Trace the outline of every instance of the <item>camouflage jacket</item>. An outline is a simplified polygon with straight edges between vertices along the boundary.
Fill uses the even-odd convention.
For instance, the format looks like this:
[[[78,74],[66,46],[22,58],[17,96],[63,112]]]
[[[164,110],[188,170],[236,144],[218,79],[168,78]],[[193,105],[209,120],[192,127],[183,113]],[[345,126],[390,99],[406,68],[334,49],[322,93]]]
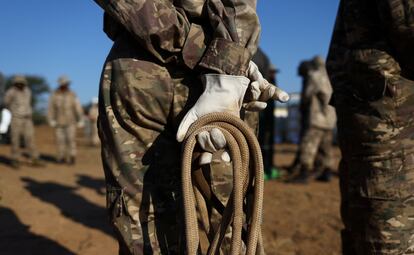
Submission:
[[[332,88],[328,76],[324,67],[314,70],[310,70],[307,76],[305,90],[303,94],[303,100],[308,112],[308,119],[306,125],[308,126],[331,130],[335,127],[336,121],[336,116],[335,111],[333,107],[329,105],[330,100],[332,95]]]
[[[48,119],[50,123],[55,122],[59,126],[65,126],[74,125],[78,122],[82,120],[83,114],[83,110],[79,101],[75,93],[69,90],[67,91],[62,91],[58,89],[50,96],[48,108]]]
[[[211,71],[235,75],[244,75],[249,62],[256,49],[260,32],[260,26],[256,11],[256,0],[233,0],[229,1],[219,0],[182,0],[178,1],[164,0],[93,0],[105,10],[104,29],[110,38],[116,41],[122,33],[128,33],[136,43],[129,45],[136,45],[146,50],[158,60],[163,63],[168,63],[174,61],[183,63],[188,67],[192,69],[199,67],[206,68]]]
[[[31,90],[26,86],[21,90],[13,86],[6,92],[4,99],[4,103],[7,109],[9,109],[13,117],[22,118],[27,118],[32,116],[31,95]]]
[[[334,99],[333,103],[337,106],[346,106],[349,98],[364,101],[374,101],[380,98],[386,93],[396,93],[395,84],[409,80],[414,81],[414,0],[379,0],[375,1],[365,0],[341,0],[330,48],[327,65],[334,91]]]

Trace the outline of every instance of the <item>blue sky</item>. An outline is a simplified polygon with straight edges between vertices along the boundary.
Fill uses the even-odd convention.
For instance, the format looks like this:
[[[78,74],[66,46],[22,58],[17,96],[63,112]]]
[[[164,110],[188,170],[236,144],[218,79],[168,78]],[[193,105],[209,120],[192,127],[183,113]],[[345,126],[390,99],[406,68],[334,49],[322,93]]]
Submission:
[[[102,65],[111,46],[110,42],[102,31],[102,12],[92,0],[15,0],[3,2],[0,11],[0,29],[1,33],[0,54],[0,71],[6,75],[11,75],[16,73],[25,74],[34,74],[44,76],[52,87],[56,87],[56,81],[59,75],[64,74],[68,75],[73,82],[72,87],[77,93],[83,103],[89,102],[92,97],[97,95],[99,79]],[[261,0],[258,4],[258,12],[262,25],[261,46],[268,55],[273,63],[281,70],[278,80],[280,86],[290,92],[297,92],[300,88],[300,80],[296,73],[297,67],[301,60],[319,54],[326,56],[337,10],[339,0],[297,0],[293,1]]]

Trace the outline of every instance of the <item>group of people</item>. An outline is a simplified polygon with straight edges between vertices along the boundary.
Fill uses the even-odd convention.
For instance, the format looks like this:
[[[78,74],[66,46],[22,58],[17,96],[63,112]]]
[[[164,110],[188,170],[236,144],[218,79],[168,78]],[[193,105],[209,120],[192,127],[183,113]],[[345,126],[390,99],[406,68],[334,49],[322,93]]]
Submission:
[[[75,164],[76,158],[76,129],[84,127],[84,111],[77,96],[69,87],[71,82],[65,75],[58,79],[58,88],[52,92],[49,98],[47,117],[49,125],[55,129],[55,133],[57,148],[56,162],[59,163]],[[30,158],[32,166],[41,166],[45,164],[39,160],[39,153],[35,145],[35,133],[33,122],[32,95],[28,81],[24,76],[16,75],[11,79],[11,86],[5,93],[3,100],[3,106],[9,110],[11,114],[10,135],[11,133],[11,166],[17,168],[20,166],[22,150],[21,148],[23,144]],[[91,143],[95,145],[99,144],[96,124],[98,115],[97,112],[97,99],[92,104],[89,111],[90,121],[96,123],[91,125]]]

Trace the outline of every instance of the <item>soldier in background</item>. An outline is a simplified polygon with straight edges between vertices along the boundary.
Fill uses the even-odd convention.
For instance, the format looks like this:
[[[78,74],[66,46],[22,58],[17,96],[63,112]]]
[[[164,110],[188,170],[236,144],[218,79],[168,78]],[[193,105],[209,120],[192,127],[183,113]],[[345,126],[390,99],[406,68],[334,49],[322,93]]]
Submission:
[[[298,72],[303,78],[302,96],[300,105],[301,117],[301,140],[295,163],[291,168],[291,172],[288,181],[293,182],[306,182],[315,165],[315,161],[318,155],[318,163],[321,170],[317,179],[321,181],[330,181],[331,172],[334,167],[332,144],[333,140],[333,131],[336,121],[336,117],[334,109],[329,103],[332,93],[332,89],[326,72],[324,60],[318,56],[309,61],[305,61],[300,64]]]
[[[32,117],[32,106],[31,104],[32,100],[31,91],[29,87],[26,78],[22,76],[15,76],[12,80],[12,87],[6,91],[4,99],[4,104],[10,111],[12,115],[11,126],[11,151],[12,161],[11,163],[12,167],[17,168],[20,166],[20,161],[21,153],[20,149],[21,143],[21,138],[23,137],[24,144],[27,149],[33,165],[37,166],[40,165],[39,156],[34,143],[34,127]]]
[[[89,139],[90,143],[92,146],[96,146],[99,145],[99,140],[97,124],[99,112],[98,103],[98,98],[94,97],[91,102],[91,106],[88,112],[88,116],[90,123],[90,130],[89,135],[90,135]]]
[[[413,218],[414,206],[414,49],[414,0],[397,1],[393,0],[370,1],[366,0],[341,0],[328,58],[327,67],[333,87],[333,101],[338,117],[338,139],[342,154],[342,160],[340,164],[341,214],[345,228],[342,232],[343,254],[347,255],[414,254],[414,222]]]
[[[83,127],[83,110],[76,94],[69,89],[70,81],[67,77],[63,76],[58,79],[58,87],[50,96],[48,108],[48,119],[50,126],[55,128],[58,153],[57,156],[57,162],[62,163],[75,164],[76,156],[76,127]]]

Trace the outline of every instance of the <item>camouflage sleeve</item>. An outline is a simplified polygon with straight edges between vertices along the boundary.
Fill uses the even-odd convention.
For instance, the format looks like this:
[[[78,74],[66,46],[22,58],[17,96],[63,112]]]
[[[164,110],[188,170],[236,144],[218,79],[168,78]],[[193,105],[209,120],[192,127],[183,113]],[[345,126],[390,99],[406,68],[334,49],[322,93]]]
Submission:
[[[76,112],[77,120],[77,121],[81,121],[84,119],[82,118],[84,114],[82,106],[77,96],[74,94],[75,111]]]
[[[366,0],[341,0],[330,48],[327,61],[327,68],[334,91],[334,101],[338,100],[335,94],[349,94],[350,91],[348,87],[350,83],[363,97],[372,98],[376,97],[384,91],[383,85],[390,79],[398,78],[402,72],[398,62],[394,58],[389,47],[388,40],[382,30],[377,9],[373,8],[371,2]]]
[[[398,61],[403,68],[409,70],[409,72],[414,73],[414,32],[414,0],[407,0],[403,1],[399,0],[380,0],[378,3],[378,10],[380,19],[382,24],[385,29],[390,44],[396,55],[398,55]]]
[[[222,73],[238,75],[245,75],[248,64],[257,49],[258,41],[260,33],[260,24],[256,12],[256,0],[234,0],[230,1],[222,0],[207,0],[206,5],[211,27],[213,28],[213,38],[208,47],[199,65],[216,71]]]
[[[94,0],[101,8],[133,36],[138,42],[142,46],[162,62],[168,62],[169,59],[181,51],[190,28],[190,25],[184,13],[174,7],[172,1],[166,0]]]
[[[256,11],[256,0],[207,0],[204,5],[207,13],[207,24],[190,23],[184,10],[173,5],[172,1],[162,0],[95,0],[108,14],[134,36],[141,45],[162,62],[166,62],[180,54],[185,64],[192,69],[198,66],[221,73],[240,75],[244,75],[250,60],[257,47],[260,27]]]

